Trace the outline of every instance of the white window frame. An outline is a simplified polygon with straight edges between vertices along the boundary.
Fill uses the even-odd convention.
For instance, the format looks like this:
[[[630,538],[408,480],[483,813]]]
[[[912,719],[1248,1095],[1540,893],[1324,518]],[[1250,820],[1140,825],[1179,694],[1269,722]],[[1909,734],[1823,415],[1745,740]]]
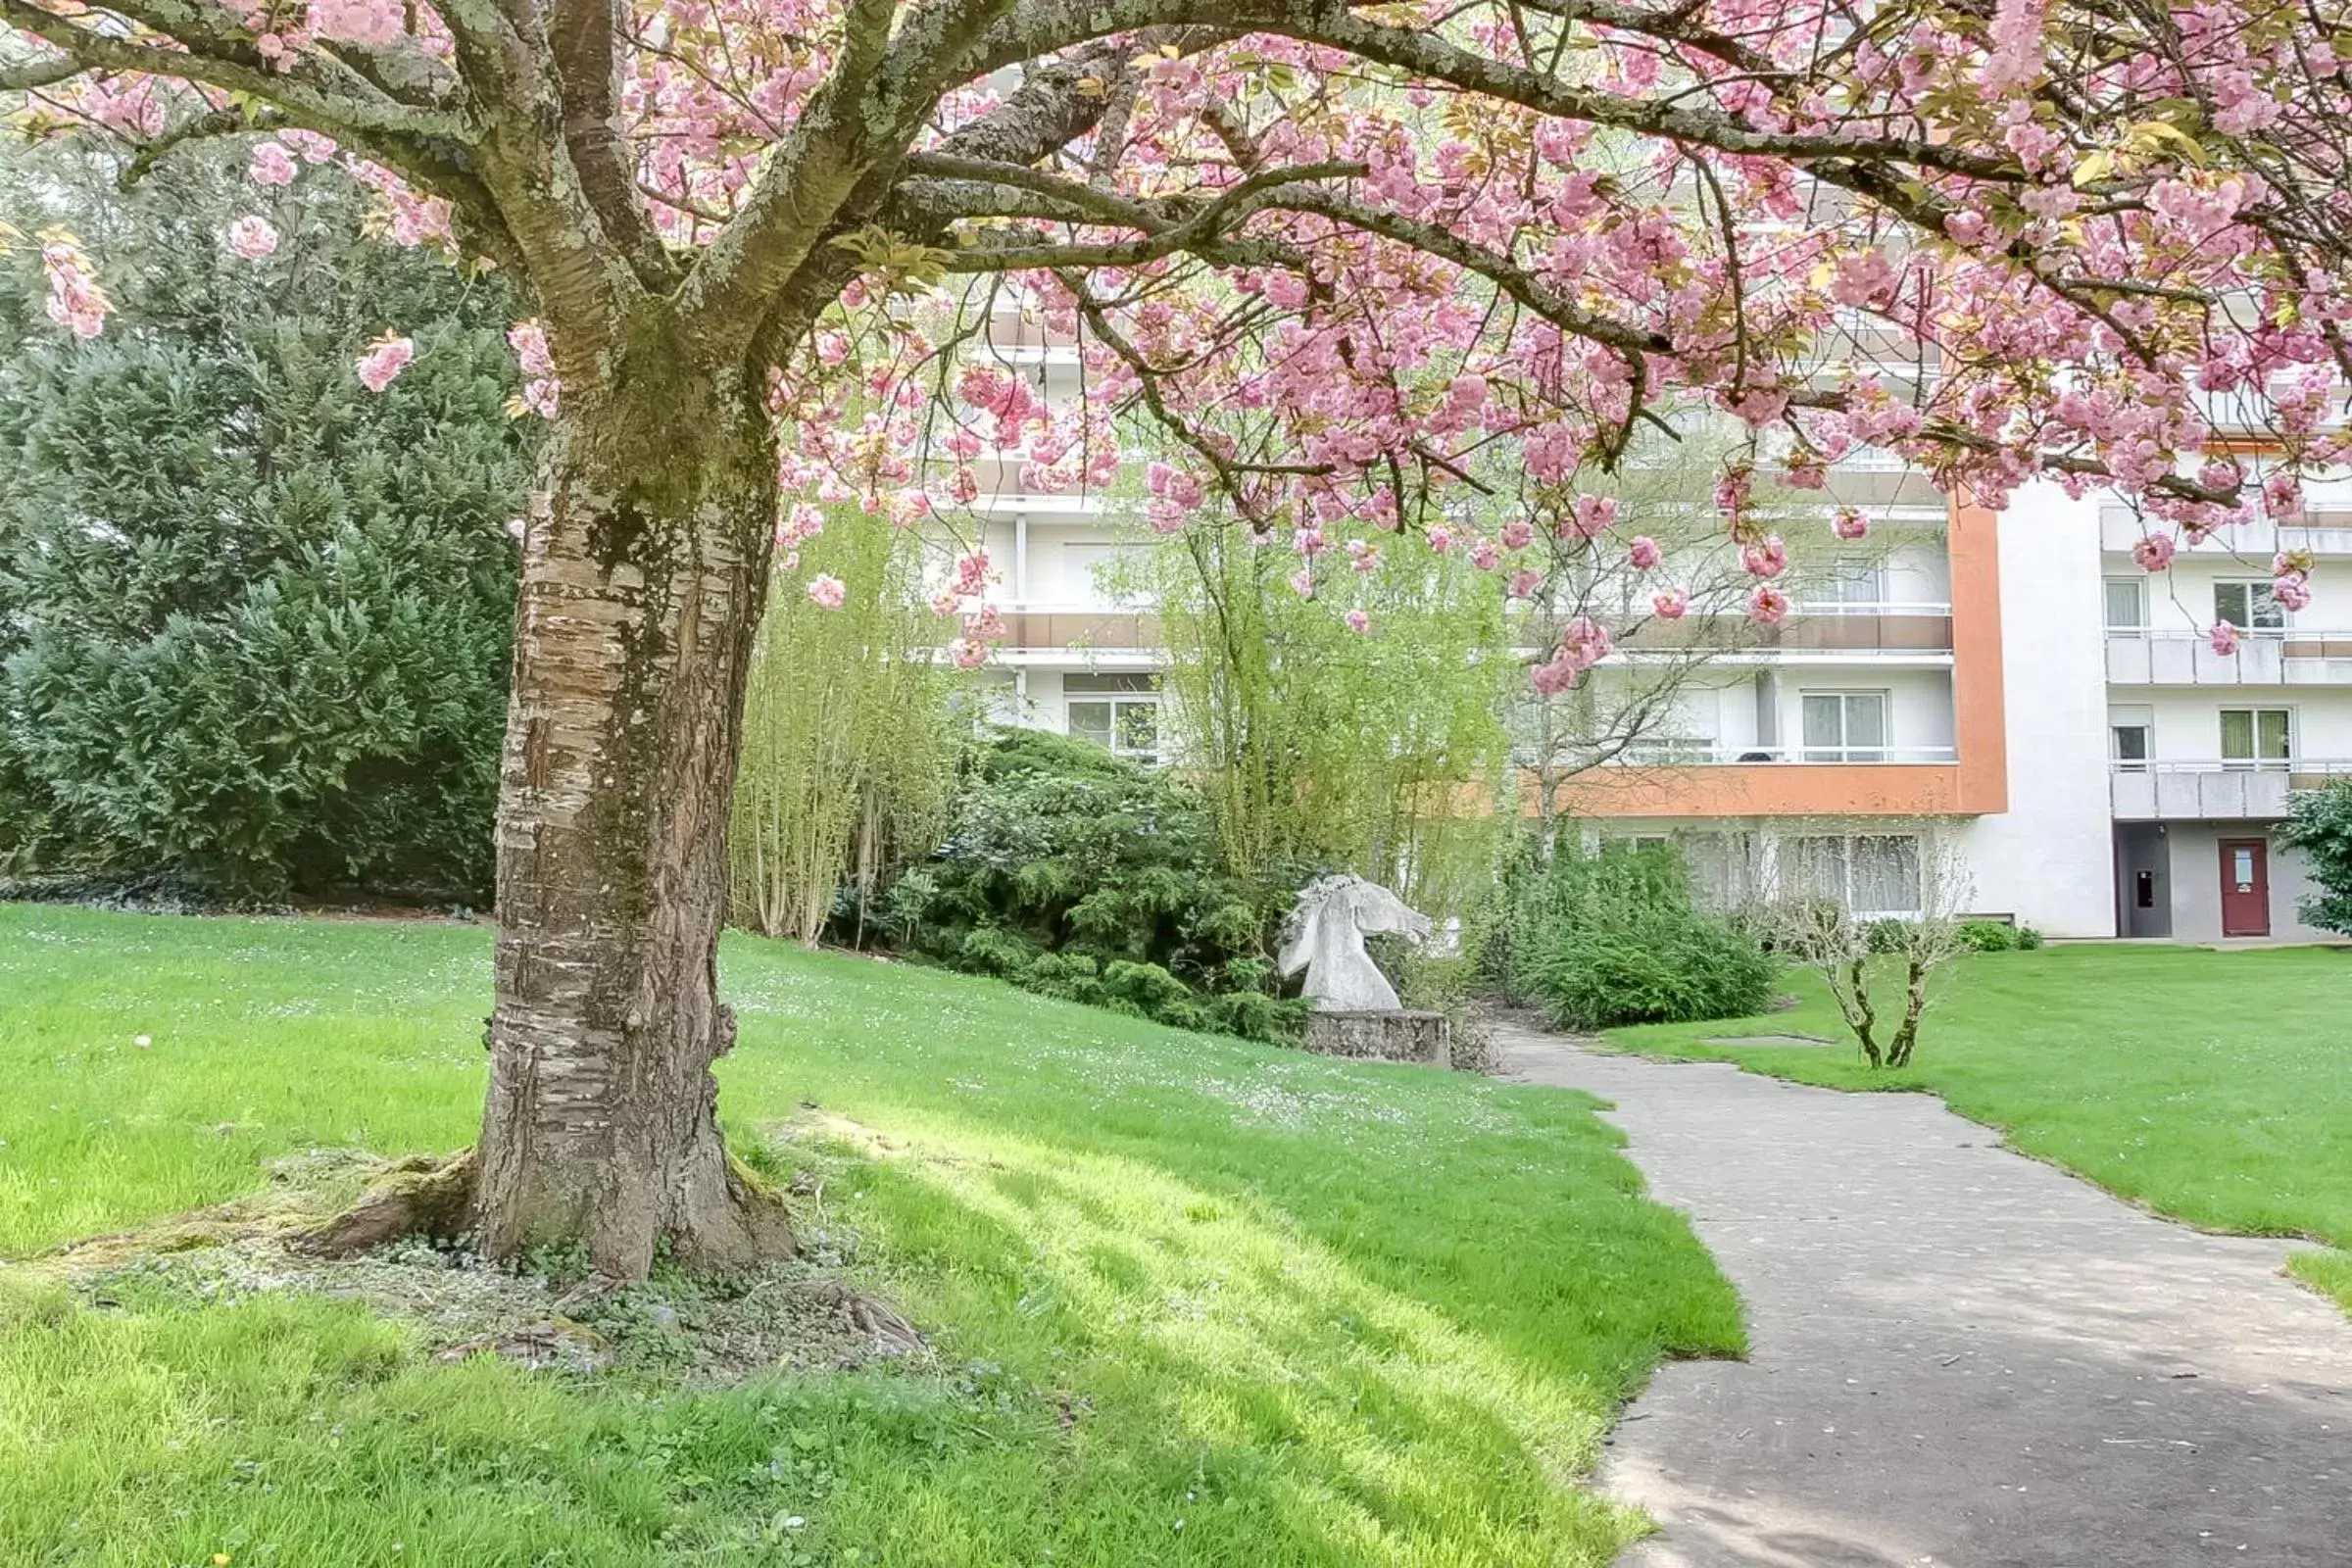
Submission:
[[[1853,918],[1866,920],[1889,918],[1918,919],[1924,898],[1926,845],[1922,834],[1914,832],[1805,833],[1788,841],[1797,860],[1801,879],[1796,887],[1788,887],[1787,866],[1783,871],[1784,893],[1806,893],[1834,898]],[[1857,896],[1862,887],[1859,846],[1880,843],[1907,843],[1912,847],[1910,867],[1911,895],[1909,907],[1864,907]],[[1835,890],[1809,886],[1809,878],[1825,865],[1834,870]],[[1835,857],[1818,858],[1819,852],[1807,850],[1806,845],[1835,845]]]
[[[1152,766],[1159,764],[1164,740],[1163,719],[1164,693],[1154,687],[1126,690],[1081,688],[1072,692],[1069,683],[1073,678],[1087,681],[1090,677],[1064,675],[1064,735],[1103,747],[1115,755]],[[1125,735],[1127,716],[1149,710],[1152,742],[1148,747],[1130,744]],[[1082,707],[1103,709],[1107,725],[1098,734],[1092,725],[1085,733],[1077,727],[1076,710]],[[1134,679],[1157,681],[1155,676],[1139,675]]]
[[[2281,635],[2288,624],[2287,611],[2277,600],[2269,579],[2239,578],[2218,578],[2212,584],[2215,620],[2227,620],[2248,635]],[[2222,603],[2225,590],[2243,590],[2246,602],[2242,615],[2227,613]]]
[[[2102,579],[2102,615],[2106,630],[2112,633],[2144,633],[2148,627],[2147,584],[2144,577],[2108,576]],[[2119,588],[2128,592],[2132,600],[2132,620],[2120,621],[2113,615],[2114,594]]]
[[[1833,688],[1829,689],[1799,689],[1797,709],[1798,754],[1805,762],[1886,761],[1892,754],[1892,694],[1890,689]],[[1816,744],[1811,740],[1806,710],[1808,704],[1817,699],[1838,701],[1839,740],[1833,744]],[[1879,704],[1880,739],[1875,745],[1851,742],[1850,705],[1863,699]],[[1854,756],[1857,750],[1867,755]]]
[[[2291,771],[2295,760],[2299,727],[2296,711],[2293,707],[2276,705],[2252,706],[2226,706],[2217,710],[2217,751],[2226,771]],[[2255,755],[2235,759],[2229,755],[2227,734],[2228,716],[2233,713],[2248,714],[2249,734]],[[2270,713],[2281,716],[2284,722],[2283,756],[2274,758],[2262,756],[2262,718]]]
[[[2153,760],[2153,710],[2149,707],[2111,708],[2108,717],[2108,730],[2111,766],[2121,772],[2145,772],[2150,770]],[[2141,737],[2139,757],[2126,757],[2122,736],[2128,732],[2136,732]]]

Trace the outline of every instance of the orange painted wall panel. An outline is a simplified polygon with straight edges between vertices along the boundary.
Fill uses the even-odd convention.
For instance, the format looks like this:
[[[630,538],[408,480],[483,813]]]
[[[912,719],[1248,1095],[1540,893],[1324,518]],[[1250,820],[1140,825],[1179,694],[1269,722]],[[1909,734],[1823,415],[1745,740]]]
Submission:
[[[1771,763],[1592,770],[1561,785],[1558,806],[1568,814],[1598,817],[1854,816],[1978,815],[2008,809],[2008,777],[1997,514],[1957,496],[1949,503],[1947,544],[1952,602],[1953,690],[1956,764],[1841,764]],[[1533,815],[1537,803],[1531,791],[1524,808]]]

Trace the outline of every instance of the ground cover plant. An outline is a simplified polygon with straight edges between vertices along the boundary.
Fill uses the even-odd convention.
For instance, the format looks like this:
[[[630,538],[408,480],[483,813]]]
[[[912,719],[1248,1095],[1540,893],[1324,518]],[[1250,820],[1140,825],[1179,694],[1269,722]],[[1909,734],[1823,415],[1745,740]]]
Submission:
[[[698,1563],[997,1568],[1004,1564],[1504,1565],[1606,1563],[1633,1522],[1577,1487],[1613,1409],[1663,1353],[1731,1353],[1740,1345],[1735,1300],[1678,1216],[1649,1202],[1584,1098],[1417,1069],[1334,1062],[1043,1000],[987,980],[734,937],[723,956],[742,1040],[723,1065],[731,1137],[801,1190],[797,1219],[926,1332],[928,1352],[845,1374],[762,1377],[720,1389],[626,1372],[586,1380],[487,1355],[438,1361],[414,1326],[318,1296],[170,1283],[174,1267],[115,1284],[109,1308],[36,1279],[35,1250],[258,1190],[265,1161],[324,1146],[395,1152],[462,1144],[479,1116],[490,932],[456,924],[167,918],[0,906],[0,1561],[473,1568]],[[661,1277],[640,1289],[691,1319],[701,1283]]]
[[[1998,1127],[2023,1152],[2055,1161],[2131,1200],[2193,1224],[2246,1234],[2312,1237],[2337,1250],[2296,1257],[2293,1272],[2352,1306],[2352,1034],[2342,1026],[2340,995],[2352,974],[2352,954],[2313,949],[2218,952],[2175,947],[2086,945],[1968,956],[1935,1015],[1935,1048],[1906,1068],[1872,1071],[1850,1046],[1740,1045],[1740,1035],[1841,1037],[1838,1012],[1816,975],[1790,976],[1801,1003],[1793,1011],[1729,1024],[1629,1028],[1610,1032],[1610,1045],[1646,1054],[1734,1061],[1750,1070],[1837,1088],[1932,1090],[1964,1116]]]

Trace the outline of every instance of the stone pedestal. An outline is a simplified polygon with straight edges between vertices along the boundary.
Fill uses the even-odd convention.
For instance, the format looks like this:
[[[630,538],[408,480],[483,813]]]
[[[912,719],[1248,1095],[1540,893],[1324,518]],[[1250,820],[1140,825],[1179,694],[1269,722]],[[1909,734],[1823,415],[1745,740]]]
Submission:
[[[1319,1010],[1309,1015],[1302,1044],[1314,1054],[1368,1059],[1417,1062],[1442,1066],[1450,1066],[1449,1019],[1442,1012],[1409,1010]]]

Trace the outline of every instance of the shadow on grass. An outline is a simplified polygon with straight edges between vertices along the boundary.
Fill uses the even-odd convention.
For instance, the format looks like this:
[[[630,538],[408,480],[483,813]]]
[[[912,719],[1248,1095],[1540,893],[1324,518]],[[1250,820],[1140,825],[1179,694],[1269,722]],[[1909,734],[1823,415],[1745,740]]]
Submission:
[[[1151,1561],[1221,1563],[1603,1563],[1640,1526],[1630,1514],[1577,1486],[1592,1464],[1625,1384],[1544,1362],[1384,1285],[1259,1200],[1184,1179],[1141,1159],[996,1137],[952,1148],[913,1142],[870,1173],[895,1265],[907,1266],[916,1317],[961,1324],[958,1336],[1060,1371],[1056,1395],[1071,1412],[1056,1434],[1061,1509],[1122,1515],[1162,1544]]]

